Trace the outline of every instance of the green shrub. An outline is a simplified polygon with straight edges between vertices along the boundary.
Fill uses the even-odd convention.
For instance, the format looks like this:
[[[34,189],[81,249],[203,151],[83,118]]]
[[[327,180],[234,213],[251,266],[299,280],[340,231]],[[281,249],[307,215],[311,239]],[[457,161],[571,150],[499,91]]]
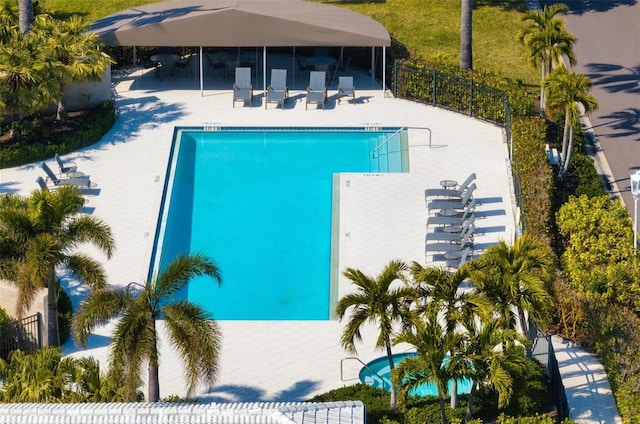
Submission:
[[[520,191],[522,198],[522,210],[527,231],[540,238],[546,238],[549,234],[552,215],[553,171],[548,162],[545,148],[547,127],[545,121],[538,117],[514,119],[512,126],[513,153],[512,166],[517,179],[520,183]]]
[[[608,194],[604,186],[603,180],[597,172],[592,158],[586,154],[575,152],[571,163],[572,169],[569,174],[577,178],[577,186],[573,194],[577,197],[584,195],[588,197],[596,197],[606,195]]]
[[[115,106],[112,102],[107,101],[89,111],[84,125],[77,130],[58,139],[51,139],[33,131],[32,136],[38,136],[37,140],[19,140],[14,145],[0,147],[0,169],[22,165],[52,158],[57,153],[62,154],[74,151],[90,145],[100,140],[112,127],[115,122],[116,111]],[[34,129],[39,127],[35,124]]]

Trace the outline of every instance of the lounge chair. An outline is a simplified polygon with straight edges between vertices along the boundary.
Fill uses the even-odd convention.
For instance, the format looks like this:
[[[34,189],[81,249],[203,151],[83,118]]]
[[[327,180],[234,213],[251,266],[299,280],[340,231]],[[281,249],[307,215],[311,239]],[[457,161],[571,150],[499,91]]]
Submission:
[[[355,88],[353,84],[353,76],[340,76],[338,84],[338,102],[340,103],[342,97],[349,96],[352,98],[354,104],[356,103],[355,98]]]
[[[471,173],[467,178],[457,189],[448,189],[444,188],[438,189],[425,189],[425,200],[429,197],[454,197],[461,198],[469,187],[471,183],[475,181],[476,177],[476,173]]]
[[[468,232],[461,240],[460,244],[454,244],[447,242],[425,243],[425,262],[427,262],[427,255],[433,255],[436,253],[444,253],[446,260],[446,256],[452,257],[461,252],[468,247],[471,250],[473,250],[473,246],[472,237]],[[455,252],[454,254],[450,254],[451,252]]]
[[[74,186],[78,188],[91,188],[91,183],[89,177],[69,178],[58,178],[52,170],[47,166],[45,162],[41,162],[41,167],[47,175],[48,179],[52,182],[55,187],[66,185],[70,185]]]
[[[445,257],[446,263],[447,268],[457,269],[466,263],[471,257],[471,247],[465,247],[460,253],[460,259],[457,258],[458,255],[450,255],[448,260]]]
[[[427,207],[429,211],[436,209],[466,209],[473,199],[473,193],[476,187],[473,183],[465,192],[462,198],[446,199],[440,199],[432,201],[427,204]]]
[[[268,86],[265,101],[265,110],[268,103],[276,103],[276,108],[278,104],[282,105],[282,109],[284,110],[284,103],[288,96],[288,89],[286,84],[287,74],[287,69],[272,69],[271,74],[271,84]]]
[[[452,216],[443,216],[437,215],[428,217],[426,222],[426,226],[435,225],[449,226],[458,225],[462,225],[468,221],[475,221],[475,216],[474,212],[475,204],[475,199],[472,199],[465,209],[461,212]]]
[[[252,104],[253,92],[253,88],[251,82],[251,67],[237,67],[235,70],[235,82],[233,86],[233,108],[236,102],[241,101],[244,103],[248,102],[250,108]]]
[[[461,232],[453,232],[451,233],[442,231],[438,231],[427,233],[425,239],[425,243],[432,241],[442,242],[441,241],[449,242],[453,244],[458,244],[468,235],[470,240],[473,241],[473,236],[475,231],[475,227],[472,222],[468,222],[460,226]]]
[[[75,163],[71,161],[63,162],[58,153],[54,154],[54,159],[57,163],[59,167],[60,171],[60,172],[65,174],[68,173],[77,172],[77,167]]]
[[[326,84],[325,86],[326,72],[324,71],[310,71],[310,83],[307,89],[307,93],[306,100],[305,109],[307,109],[309,104],[317,104],[321,105],[323,110],[326,101],[327,93]]]

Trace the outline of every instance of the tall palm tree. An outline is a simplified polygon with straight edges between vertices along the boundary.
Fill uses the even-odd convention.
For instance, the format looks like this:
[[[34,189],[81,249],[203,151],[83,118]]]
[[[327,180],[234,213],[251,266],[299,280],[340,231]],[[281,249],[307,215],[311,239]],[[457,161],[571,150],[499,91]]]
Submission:
[[[411,326],[394,338],[395,343],[408,343],[416,347],[417,357],[408,357],[401,361],[391,373],[391,381],[400,388],[400,399],[404,400],[411,391],[424,384],[435,383],[439,400],[442,424],[448,424],[445,408],[445,400],[448,390],[448,382],[451,377],[449,370],[444,364],[446,360],[446,355],[462,342],[462,334],[455,332],[446,332],[440,323],[437,311],[430,310],[425,314],[414,319]]]
[[[113,318],[120,316],[114,332],[110,355],[110,363],[113,370],[122,374],[125,380],[125,397],[130,401],[135,400],[143,363],[148,361],[148,400],[156,403],[159,399],[159,354],[157,320],[164,320],[170,341],[180,354],[185,365],[185,372],[188,383],[188,396],[192,395],[198,383],[202,381],[210,385],[214,383],[217,375],[221,335],[217,325],[208,312],[199,306],[188,301],[174,298],[176,294],[185,287],[192,278],[203,275],[211,276],[219,285],[222,281],[220,270],[212,260],[201,254],[185,255],[177,257],[160,273],[153,279],[142,284],[131,284],[124,288],[95,290],[82,302],[72,321],[72,330],[74,337],[82,346],[86,346],[89,335],[93,328]],[[140,291],[131,292],[135,285]]]
[[[592,82],[588,76],[568,71],[565,66],[559,66],[548,76],[543,85],[549,89],[549,105],[552,110],[559,110],[564,111],[564,121],[563,142],[561,158],[563,163],[561,174],[565,174],[568,170],[570,163],[573,150],[574,130],[575,126],[578,125],[581,112],[588,114],[598,108],[598,103],[596,98],[589,92],[592,86]]]
[[[58,84],[57,95],[57,119],[61,119],[66,113],[66,106],[64,102],[64,88],[68,81],[78,82],[84,80],[99,81],[109,63],[114,63],[112,59],[101,51],[101,42],[96,33],[88,31],[88,26],[78,15],[73,15],[67,20],[58,20],[48,15],[43,15],[38,17],[34,26],[33,32],[43,40],[43,56],[52,64],[50,68],[52,77]]]
[[[458,325],[466,316],[488,316],[493,310],[493,305],[483,294],[475,290],[465,289],[462,285],[469,276],[468,266],[462,266],[453,273],[441,267],[424,267],[416,262],[412,262],[411,271],[413,280],[416,284],[416,288],[418,295],[418,303],[415,310],[419,314],[429,310],[436,313],[440,312],[445,334],[455,332]],[[457,379],[452,379],[453,386],[451,392],[451,408],[457,408]]]
[[[473,5],[473,0],[461,0],[461,27],[460,50],[460,60],[459,65],[460,69],[472,69],[473,65],[472,44],[472,27]]]
[[[549,279],[554,271],[554,258],[552,252],[546,244],[525,232],[510,248],[502,239],[498,245],[489,247],[476,261],[471,262],[470,278],[476,285],[479,291],[483,292],[493,303],[501,318],[501,322],[504,327],[514,329],[516,320],[524,334],[527,334],[528,327],[525,313],[533,320],[540,322],[545,322],[549,319],[553,303]]]
[[[549,6],[545,5],[542,11],[538,10],[531,10],[524,15],[522,20],[528,24],[519,34],[519,40],[529,49],[529,60],[533,66],[541,65],[541,90],[540,101],[541,115],[545,115],[547,101],[545,87],[543,82],[552,70],[555,64],[561,63],[562,58],[566,57],[571,65],[576,65],[576,59],[573,47],[577,39],[566,30],[564,20],[557,16],[566,14],[569,10],[567,5],[559,3]]]
[[[336,309],[336,315],[340,321],[350,312],[349,318],[342,335],[341,345],[348,351],[356,353],[355,341],[362,341],[361,328],[367,323],[377,323],[379,330],[375,348],[385,348],[391,370],[395,368],[392,351],[392,338],[395,333],[395,326],[405,322],[409,319],[410,315],[408,304],[415,294],[414,290],[406,284],[400,286],[391,284],[397,281],[407,282],[404,273],[407,269],[406,264],[398,260],[393,260],[387,265],[379,276],[375,278],[366,275],[358,269],[348,268],[344,271],[344,276],[355,285],[355,291],[346,295],[339,300]],[[390,409],[396,409],[396,388],[392,381],[390,400]]]
[[[29,309],[39,288],[48,288],[47,305],[47,340],[49,345],[59,346],[58,313],[59,281],[56,276],[56,269],[61,267],[75,275],[78,279],[94,289],[102,288],[106,283],[105,271],[98,262],[87,255],[78,251],[78,247],[84,243],[91,243],[110,258],[115,245],[110,229],[104,222],[92,216],[78,214],[85,203],[78,190],[73,187],[62,187],[55,191],[41,190],[34,191],[28,198],[18,195],[7,195],[0,197],[0,240],[5,249],[0,258],[0,276],[16,284],[18,288],[17,310],[20,316]]]
[[[498,408],[507,407],[513,393],[513,378],[511,373],[517,370],[525,370],[525,360],[522,350],[515,342],[526,345],[528,339],[511,329],[505,329],[499,319],[493,318],[488,318],[481,320],[468,316],[460,323],[465,327],[464,350],[463,356],[464,360],[469,366],[467,370],[467,376],[472,382],[467,404],[466,421],[471,421],[475,393],[480,386],[490,385],[498,395]]]

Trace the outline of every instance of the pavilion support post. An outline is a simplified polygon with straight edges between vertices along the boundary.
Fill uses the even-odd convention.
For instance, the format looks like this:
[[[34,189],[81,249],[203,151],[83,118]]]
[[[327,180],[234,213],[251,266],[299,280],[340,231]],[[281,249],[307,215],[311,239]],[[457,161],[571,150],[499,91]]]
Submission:
[[[266,103],[266,89],[267,85],[266,81],[267,67],[267,48],[265,45],[263,48],[263,86],[264,100]]]
[[[201,97],[205,96],[204,95],[203,90],[204,81],[203,72],[203,48],[204,47],[200,46],[199,53],[199,63],[200,83]]]
[[[382,48],[382,88],[383,94],[384,94],[386,87],[385,88],[386,82],[386,48],[384,45]]]
[[[375,47],[372,47],[371,61],[371,65],[370,69],[372,82],[372,88],[375,87],[375,68],[374,70],[375,64]]]

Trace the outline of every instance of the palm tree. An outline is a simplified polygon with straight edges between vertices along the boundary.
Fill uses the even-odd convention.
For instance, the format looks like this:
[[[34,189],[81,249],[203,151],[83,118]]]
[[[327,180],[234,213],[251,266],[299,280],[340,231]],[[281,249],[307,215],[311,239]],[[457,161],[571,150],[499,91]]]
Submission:
[[[441,267],[423,267],[418,262],[413,262],[411,269],[413,280],[417,285],[416,289],[418,293],[418,304],[415,311],[420,314],[428,310],[436,313],[440,312],[446,334],[455,332],[459,323],[467,316],[488,316],[493,310],[493,306],[483,294],[474,290],[465,289],[461,286],[469,276],[468,266],[462,266],[454,272],[450,272]],[[457,408],[457,379],[452,379],[451,408]],[[455,368],[455,363],[451,366]]]
[[[354,292],[346,295],[339,300],[336,309],[336,315],[340,321],[351,311],[348,321],[344,329],[341,342],[343,347],[349,352],[356,353],[355,341],[362,341],[361,328],[367,323],[377,323],[379,331],[376,343],[376,348],[385,348],[391,370],[395,368],[392,351],[392,338],[395,333],[394,325],[408,321],[410,315],[408,304],[415,294],[414,290],[407,285],[397,286],[391,286],[396,280],[407,281],[404,273],[407,269],[406,264],[398,260],[392,260],[377,278],[371,277],[356,269],[348,268],[344,271],[344,276],[350,280],[357,288]],[[390,408],[395,410],[396,404],[396,389],[392,381],[391,387]]]
[[[43,57],[41,47],[37,37],[27,36],[18,36],[16,30],[6,30],[15,34],[9,36],[10,42],[0,44],[0,74],[3,75],[2,82],[4,87],[2,100],[5,104],[5,108],[11,119],[21,119],[32,114],[51,103],[58,95],[58,86],[53,79],[46,77],[51,63],[49,59]]]
[[[498,245],[489,247],[477,260],[471,262],[470,277],[480,291],[484,293],[493,303],[501,318],[501,324],[506,328],[515,329],[515,320],[517,319],[522,332],[526,334],[528,327],[525,313],[532,319],[539,322],[546,322],[550,315],[553,302],[549,280],[554,270],[554,261],[552,252],[546,244],[525,232],[510,248],[502,239]]]
[[[533,66],[541,65],[541,82],[545,80],[553,68],[554,64],[561,63],[562,58],[566,57],[571,65],[576,65],[576,59],[573,48],[576,38],[566,30],[564,20],[556,16],[566,14],[570,9],[564,4],[559,3],[548,6],[544,6],[543,10],[530,10],[521,19],[529,24],[520,32],[519,39],[529,50],[529,59]],[[545,87],[542,83],[540,100],[541,113],[544,117],[547,101]]]
[[[464,326],[466,335],[464,339],[463,356],[465,363],[469,365],[466,376],[472,380],[471,389],[469,394],[465,421],[470,421],[472,413],[475,394],[480,385],[489,385],[498,393],[498,407],[503,408],[507,406],[513,393],[513,378],[511,373],[517,370],[525,370],[525,359],[522,351],[515,342],[525,346],[528,340],[511,329],[505,329],[500,320],[495,318],[481,320],[468,316],[460,323]]]
[[[66,113],[66,107],[64,101],[64,87],[68,81],[78,82],[84,80],[99,81],[109,63],[115,63],[100,50],[101,43],[96,33],[88,31],[88,26],[78,15],[73,15],[67,20],[57,20],[48,15],[42,15],[36,22],[33,32],[43,39],[43,55],[53,65],[50,67],[53,79],[58,83],[57,119],[61,119]]]
[[[101,373],[98,361],[91,357],[79,358],[67,357],[63,358],[59,348],[45,347],[32,353],[27,353],[19,350],[13,351],[9,361],[0,360],[0,401],[5,402],[112,402],[123,401],[123,388],[122,379],[114,378]]]
[[[568,71],[565,66],[559,66],[548,76],[543,85],[549,89],[549,105],[552,110],[560,110],[564,111],[564,121],[563,142],[561,158],[563,162],[561,175],[565,174],[568,170],[570,163],[573,149],[574,129],[579,122],[579,118],[582,110],[583,114],[588,114],[598,108],[598,103],[596,98],[589,92],[592,86],[592,82],[588,76]]]
[[[472,27],[473,5],[473,0],[461,0],[461,22],[460,61],[459,65],[460,69],[472,69],[473,64],[472,45]]]
[[[6,249],[0,257],[0,276],[15,283],[18,288],[17,310],[20,316],[31,306],[35,295],[40,288],[48,288],[47,305],[47,340],[49,345],[59,346],[58,312],[59,281],[56,277],[56,269],[62,267],[73,274],[81,281],[96,290],[105,286],[106,279],[102,266],[88,255],[77,251],[78,247],[84,243],[91,243],[110,258],[115,244],[109,227],[99,219],[88,215],[78,215],[85,201],[75,187],[62,187],[55,191],[41,190],[34,191],[29,197],[14,195],[7,195],[0,197],[0,242]]]
[[[445,400],[448,390],[448,382],[452,375],[447,366],[443,366],[446,360],[446,355],[462,342],[462,334],[455,332],[446,332],[440,323],[438,317],[438,312],[432,309],[425,314],[412,320],[412,327],[406,329],[393,339],[395,343],[409,343],[416,348],[417,356],[404,358],[391,373],[391,381],[400,388],[400,398],[403,402],[411,391],[424,384],[432,383],[436,385],[440,407],[442,423],[448,424],[445,408]]]
[[[175,298],[176,294],[185,287],[192,278],[203,275],[210,276],[221,284],[221,274],[216,264],[202,254],[190,255],[185,254],[177,257],[160,273],[153,279],[142,284],[131,283],[126,288],[106,289],[92,292],[81,304],[72,321],[72,330],[74,337],[82,346],[86,346],[89,335],[94,327],[121,315],[114,332],[110,355],[111,370],[123,374],[125,381],[125,397],[130,401],[135,400],[143,363],[148,361],[148,400],[156,403],[159,399],[159,360],[157,320],[164,320],[170,340],[183,359],[188,386],[188,396],[192,395],[198,382],[202,381],[210,385],[214,383],[217,375],[221,334],[215,322],[207,311],[191,302]],[[132,292],[134,285],[141,290]]]

